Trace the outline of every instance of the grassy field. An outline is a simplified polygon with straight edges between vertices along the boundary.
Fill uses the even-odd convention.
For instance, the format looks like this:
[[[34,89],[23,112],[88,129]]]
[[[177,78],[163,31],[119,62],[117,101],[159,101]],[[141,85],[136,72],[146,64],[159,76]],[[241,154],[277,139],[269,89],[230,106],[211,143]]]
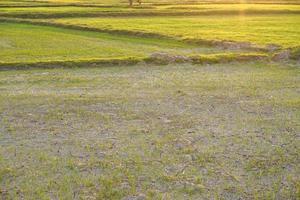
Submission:
[[[1,5],[7,6],[5,5],[14,6],[19,6],[46,5],[64,5],[68,4],[85,5],[128,5],[128,1],[126,0],[38,0],[40,1],[35,0],[31,1],[25,0],[1,0],[0,5]],[[181,4],[186,4],[190,5],[197,4],[239,4],[243,3],[268,4],[299,4],[299,0],[241,0],[186,0],[162,0],[158,1],[152,0],[143,0],[143,3],[149,5],[158,5]]]
[[[262,200],[298,200],[300,196],[300,40],[300,5],[298,1],[285,0],[185,0],[145,0],[141,6],[128,7],[127,1],[111,0],[42,0],[38,1],[16,0],[1,0],[0,5],[0,200],[16,199],[69,200],[184,200],[189,199]]]
[[[299,66],[278,64],[254,63],[204,66],[193,65],[161,66],[149,66],[61,69],[48,70],[4,71],[0,73],[1,130],[0,135],[0,180],[1,196],[5,199],[144,199],[239,199],[296,199],[300,196],[299,172],[299,106]]]
[[[0,12],[2,15],[7,14],[48,14],[52,13],[54,18],[56,14],[64,13],[69,14],[71,13],[76,14],[84,13],[89,14],[93,14],[101,12],[105,12],[106,14],[112,12],[118,12],[145,13],[149,12],[160,13],[160,12],[167,13],[193,13],[204,14],[208,13],[217,12],[228,14],[234,14],[237,12],[247,12],[245,11],[261,12],[263,15],[263,12],[269,13],[276,12],[286,12],[286,13],[300,10],[300,5],[295,4],[285,5],[272,4],[268,5],[264,4],[208,4],[183,5],[179,4],[179,5],[174,4],[168,5],[153,5],[143,4],[142,6],[130,7],[122,5],[110,6],[104,6],[86,5],[82,6],[78,5],[63,5],[65,6],[51,5],[44,5],[28,7],[19,7],[15,6],[9,7],[0,7]]]
[[[240,15],[230,16],[214,15],[216,16],[169,17],[133,17],[123,18],[119,17],[103,18],[70,18],[56,19],[50,20],[57,23],[68,24],[73,24],[81,26],[101,28],[102,29],[125,30],[144,32],[152,32],[179,38],[190,39],[219,40],[228,40],[248,42],[248,41],[258,45],[275,44],[287,47],[300,46],[300,22],[300,15]]]
[[[174,54],[187,55],[202,54],[219,53],[225,51],[211,47],[201,47],[194,45],[190,45],[185,43],[166,39],[144,38],[139,37],[114,35],[105,33],[97,33],[90,31],[71,30],[62,28],[21,24],[11,23],[0,23],[0,50],[0,63],[31,63],[40,62],[63,61],[82,61],[107,59],[118,59],[141,58],[147,57],[153,53],[158,52],[166,52]]]
[[[174,16],[195,16],[200,19],[203,16],[208,17],[212,16],[220,18],[225,15],[232,16],[248,16],[275,15],[272,20],[276,20],[276,18],[283,15],[300,14],[300,5],[294,4],[278,5],[280,4],[204,4],[182,5],[183,4],[153,5],[143,4],[140,6],[129,7],[125,5],[113,5],[109,6],[105,5],[93,5],[69,4],[57,5],[45,4],[47,5],[23,6],[0,6],[0,17],[15,18],[39,19],[66,18],[75,17],[73,18],[102,17],[147,17],[160,16],[158,17]]]

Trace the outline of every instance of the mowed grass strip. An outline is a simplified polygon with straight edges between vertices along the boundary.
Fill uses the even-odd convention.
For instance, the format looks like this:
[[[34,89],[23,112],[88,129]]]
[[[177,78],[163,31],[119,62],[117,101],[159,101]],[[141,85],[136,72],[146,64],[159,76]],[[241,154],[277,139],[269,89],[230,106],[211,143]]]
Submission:
[[[210,53],[208,52],[220,51],[213,48],[206,47],[200,48],[198,46],[186,44],[185,43],[166,39],[145,38],[117,35],[113,35],[105,33],[100,33],[88,31],[72,30],[61,28],[12,23],[0,23],[0,63],[27,63],[40,62],[63,61],[72,61],[101,60],[135,58],[144,58],[155,52],[165,52],[177,54]]]
[[[244,15],[241,13],[240,15],[230,16],[215,15],[207,16],[202,16],[166,17],[125,17],[89,18],[72,18],[56,19],[50,20],[57,23],[68,24],[81,26],[115,30],[125,30],[156,33],[183,39],[225,40],[228,40],[250,42],[260,45],[275,44],[285,47],[294,47],[300,45],[300,15],[250,15]]]

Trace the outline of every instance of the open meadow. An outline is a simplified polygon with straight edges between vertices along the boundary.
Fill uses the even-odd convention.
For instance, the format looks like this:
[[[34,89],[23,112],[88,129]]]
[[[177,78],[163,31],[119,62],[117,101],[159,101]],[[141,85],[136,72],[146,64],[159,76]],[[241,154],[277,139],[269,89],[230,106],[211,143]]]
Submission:
[[[262,200],[300,200],[300,14],[300,3],[295,0],[198,0],[190,1],[168,0],[143,0],[140,6],[136,1],[132,7],[124,0],[42,0],[38,1],[12,0],[1,0],[0,5],[0,199],[95,200],[184,200],[189,199]]]

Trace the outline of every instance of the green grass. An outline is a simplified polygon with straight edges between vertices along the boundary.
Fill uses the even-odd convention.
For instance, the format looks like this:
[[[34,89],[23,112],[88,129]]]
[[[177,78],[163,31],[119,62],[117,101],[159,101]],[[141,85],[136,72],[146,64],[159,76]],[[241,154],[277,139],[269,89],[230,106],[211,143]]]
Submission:
[[[272,0],[285,5],[271,4],[265,0],[249,0],[244,2],[255,3],[264,2],[269,4],[224,4],[224,0],[208,1],[198,0],[192,1],[166,0],[158,1],[146,0],[142,8],[127,8],[127,1],[111,0],[45,0],[38,1],[16,0],[2,0],[0,4],[0,108],[0,199],[102,199],[109,200],[146,199],[180,200],[191,199],[290,199],[300,199],[300,120],[300,96],[299,92],[300,78],[299,60],[300,15],[290,13],[299,10],[299,5],[287,5],[296,1]],[[226,40],[250,42],[263,47],[270,43],[280,45],[284,48],[293,47],[290,60],[280,63],[257,60],[279,52],[266,52],[226,46],[224,42],[205,47],[205,41]],[[121,64],[113,65],[113,60],[132,60],[147,61],[131,66]],[[194,64],[169,62],[168,55],[187,59]],[[111,7],[79,7],[83,5],[114,5]],[[99,17],[78,17],[97,13],[107,16]],[[126,17],[108,17],[111,13],[129,15]],[[199,16],[168,16],[194,13],[199,12]],[[159,16],[146,17],[147,12]],[[20,19],[4,18],[10,15]],[[100,65],[110,61],[110,66]],[[43,69],[49,65],[55,69]],[[38,67],[28,70],[27,66]]]
[[[197,46],[166,39],[156,39],[107,34],[88,31],[72,30],[60,28],[12,23],[0,23],[0,63],[29,63],[40,62],[63,61],[89,61],[107,59],[144,58],[155,52],[165,52],[183,55],[189,55],[202,53],[205,54],[223,51],[213,48],[205,47],[201,48]]]
[[[33,14],[31,13],[39,14],[44,13],[42,14],[53,13],[84,13],[82,12],[89,13],[98,12],[103,11],[101,12],[114,11],[119,11],[122,9],[119,7],[108,7],[110,8],[104,7],[86,7],[68,6],[63,6],[59,7],[12,7],[8,7],[0,8],[0,13],[3,14],[8,14],[6,13],[15,14],[24,14],[28,13]]]
[[[49,5],[56,5],[75,4],[88,4],[86,3],[92,4],[103,5],[120,4],[121,1],[119,0],[88,0],[90,1],[82,0],[46,0],[36,1],[18,0],[2,0],[0,3],[0,5],[7,6],[30,6]]]
[[[121,30],[125,30],[156,33],[175,37],[179,38],[192,39],[217,40],[228,40],[250,42],[260,45],[265,45],[270,43],[280,45],[287,47],[300,46],[300,24],[298,23],[300,19],[300,15],[243,15],[241,12],[241,15],[229,16],[216,15],[208,16],[196,16],[190,17],[186,16],[182,17],[130,17],[126,18],[122,17],[90,18],[74,18],[56,19],[50,20],[57,23],[70,24],[81,26],[94,27],[104,29]]]
[[[55,17],[55,14],[62,14],[62,13],[75,15],[78,14],[95,14],[100,13],[104,14],[115,13],[122,13],[127,12],[128,14],[135,13],[145,13],[149,12],[154,13],[176,13],[176,12],[180,14],[185,13],[196,12],[200,15],[208,12],[212,14],[214,12],[231,12],[236,15],[237,12],[250,11],[263,11],[267,14],[273,11],[280,11],[284,12],[293,11],[300,11],[300,5],[287,5],[265,4],[207,4],[185,5],[180,4],[176,5],[150,5],[146,4],[139,7],[134,7],[132,8],[124,6],[112,6],[106,7],[107,6],[93,7],[93,4],[89,7],[85,6],[69,6],[71,5],[57,6],[53,5],[53,7],[45,5],[45,7],[42,6],[38,7],[0,7],[0,14],[2,15],[9,14],[13,15],[21,14],[25,15],[26,14],[35,15],[40,14],[48,15],[52,14],[51,17]]]
[[[187,10],[191,10],[204,11],[213,10],[211,11],[222,10],[220,11],[227,10],[231,11],[240,10],[240,11],[247,10],[265,10],[267,14],[267,11],[278,10],[291,10],[291,11],[300,9],[300,5],[294,4],[282,4],[284,5],[276,4],[252,4],[242,3],[240,4],[196,4],[192,5],[188,4],[187,5],[183,4],[168,5],[154,6],[158,9],[169,10],[180,10],[178,9]]]
[[[299,198],[300,168],[299,164],[300,142],[297,136],[299,132],[300,98],[298,90],[300,82],[299,77],[300,72],[298,65],[257,63],[249,64],[201,65],[145,66],[141,65],[129,67],[77,68],[71,69],[0,71],[0,197],[6,199],[132,199],[136,198],[157,199],[294,199]]]
[[[265,0],[242,0],[244,1],[236,0],[160,0],[159,2],[151,0],[144,0],[143,3],[148,4],[193,4],[220,3],[265,3],[272,4],[277,3],[281,4],[292,3],[290,4],[296,3],[294,4],[300,3],[296,0],[271,0],[273,1]],[[29,2],[25,0],[2,0],[3,4],[38,4],[36,3],[42,4],[40,3],[49,4],[64,4],[68,3],[83,4],[110,5],[115,4],[128,4],[128,0],[88,0],[90,1],[82,0],[47,0],[35,1]]]

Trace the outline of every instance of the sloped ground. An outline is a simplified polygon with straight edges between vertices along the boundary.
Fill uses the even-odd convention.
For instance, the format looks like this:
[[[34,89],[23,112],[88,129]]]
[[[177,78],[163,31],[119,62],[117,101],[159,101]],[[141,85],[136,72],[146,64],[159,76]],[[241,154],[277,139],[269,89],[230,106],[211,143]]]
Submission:
[[[273,65],[265,63],[241,64],[236,63],[225,65],[185,65],[116,67],[13,71],[1,71],[0,79],[0,197],[4,199],[159,199],[204,199],[208,198],[241,199],[299,199],[300,184],[299,101],[299,66],[288,64]]]

